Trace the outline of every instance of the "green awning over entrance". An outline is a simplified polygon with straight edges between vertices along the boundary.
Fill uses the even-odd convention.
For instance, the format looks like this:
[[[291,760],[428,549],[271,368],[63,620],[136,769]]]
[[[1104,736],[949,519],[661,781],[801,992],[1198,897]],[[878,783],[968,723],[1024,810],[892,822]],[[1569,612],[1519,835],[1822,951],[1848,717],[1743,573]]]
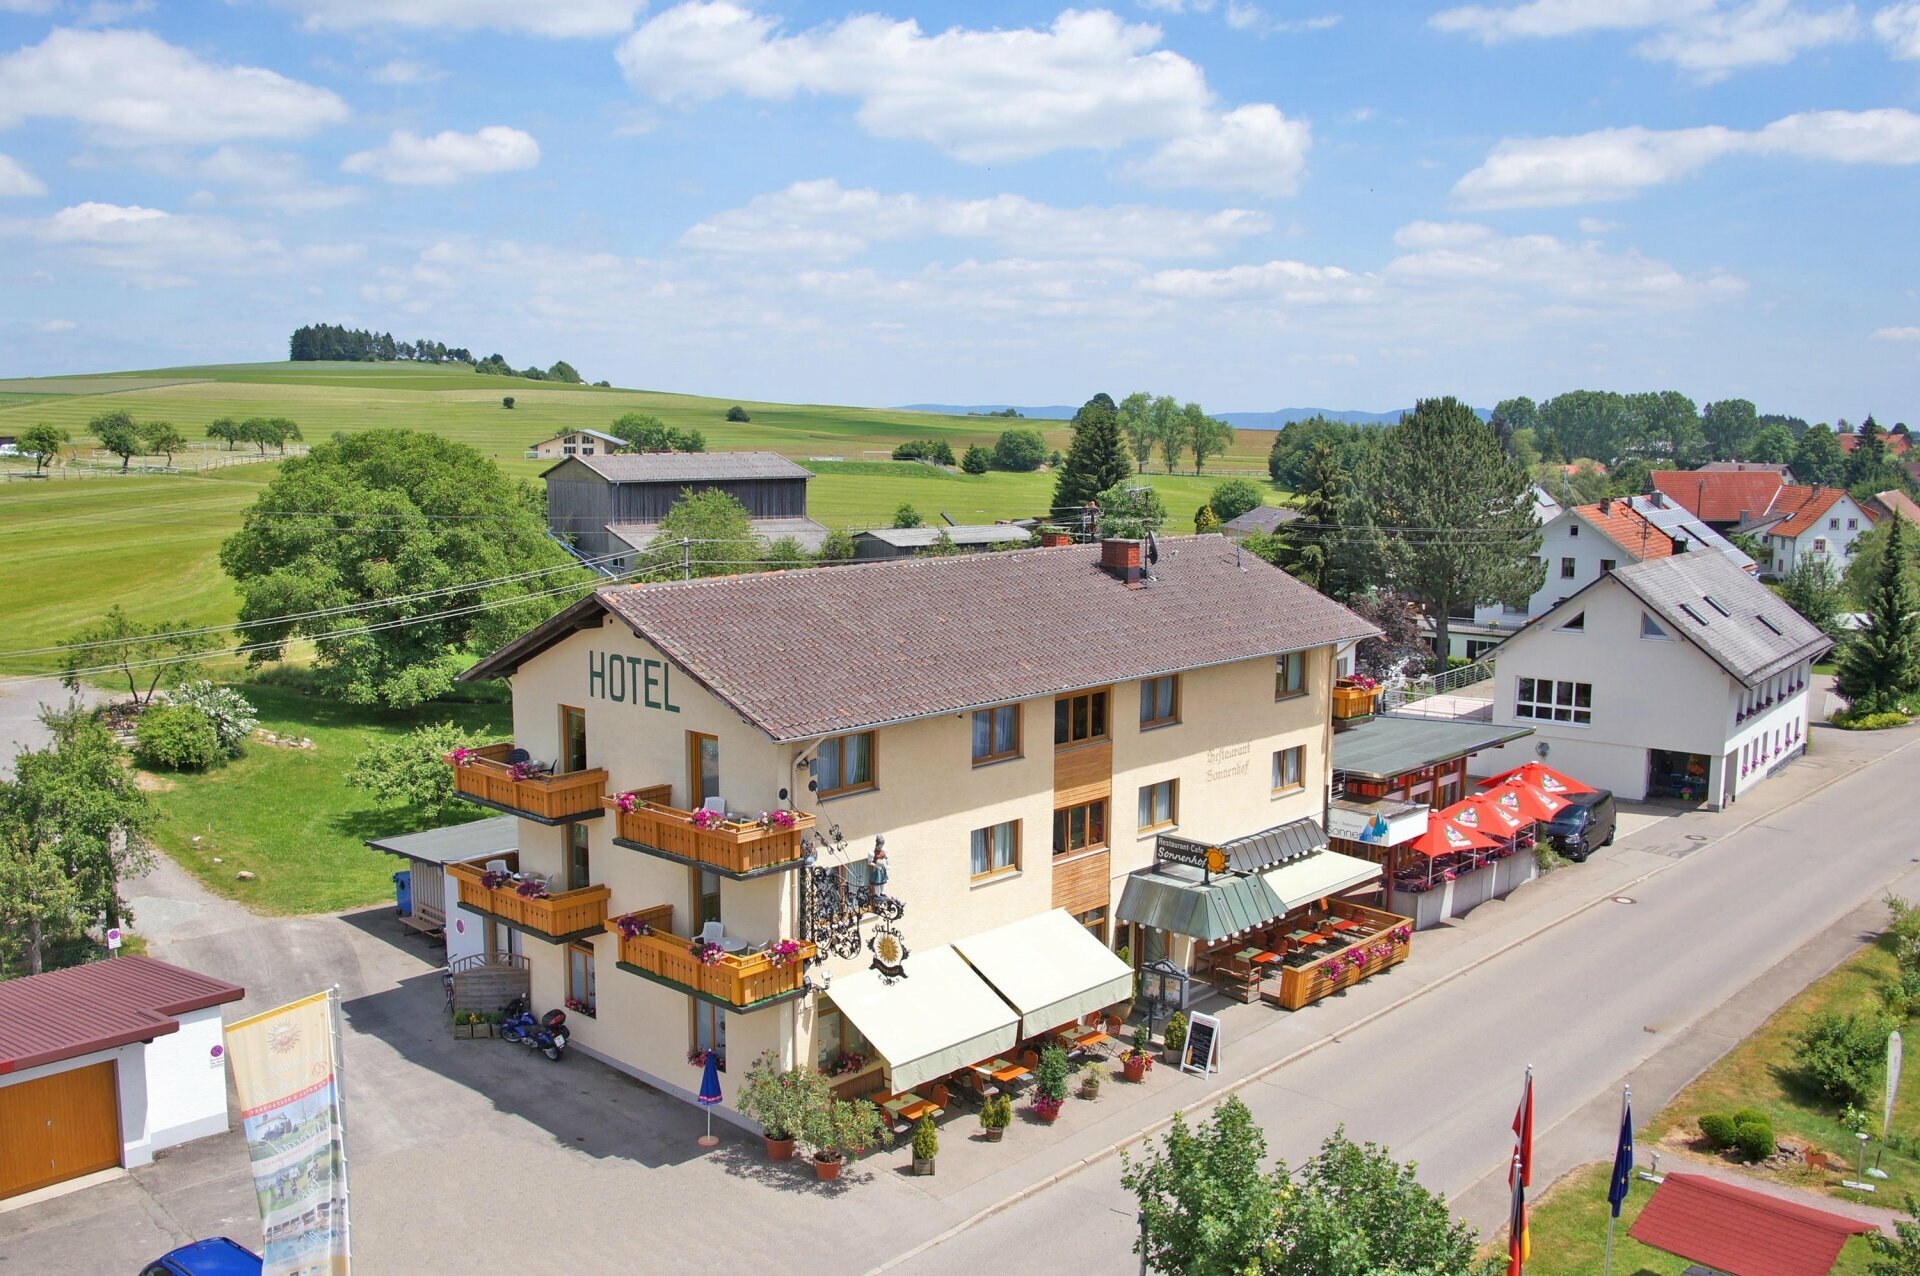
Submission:
[[[1286,913],[1286,905],[1261,876],[1219,875],[1208,883],[1201,869],[1170,863],[1131,874],[1126,881],[1116,915],[1119,921],[1131,922],[1206,941],[1220,940],[1264,924]]]

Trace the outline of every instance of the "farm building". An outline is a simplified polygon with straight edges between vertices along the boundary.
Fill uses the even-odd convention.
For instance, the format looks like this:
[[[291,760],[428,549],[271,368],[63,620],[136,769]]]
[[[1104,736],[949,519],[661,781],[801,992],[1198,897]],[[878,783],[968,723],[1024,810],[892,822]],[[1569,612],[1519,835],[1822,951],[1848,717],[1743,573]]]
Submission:
[[[962,551],[976,552],[999,548],[1014,548],[1028,543],[1032,537],[1028,529],[1011,523],[981,525],[955,525],[873,529],[856,535],[856,561],[872,561],[911,557],[934,546],[943,532]]]
[[[146,1165],[161,1150],[228,1129],[221,1006],[244,997],[244,988],[144,957],[126,956],[0,983],[0,1166],[0,1201],[111,1168]]]
[[[559,434],[530,446],[526,453],[527,459],[556,459],[569,456],[608,455],[627,445],[627,440],[585,427]]]
[[[806,517],[809,471],[773,452],[752,451],[712,453],[655,453],[568,457],[542,473],[547,488],[549,529],[589,555],[621,555],[643,548],[659,535],[659,524],[683,494],[720,490],[740,501],[750,516],[754,534],[771,540],[790,535],[811,551],[823,544],[828,530]]]

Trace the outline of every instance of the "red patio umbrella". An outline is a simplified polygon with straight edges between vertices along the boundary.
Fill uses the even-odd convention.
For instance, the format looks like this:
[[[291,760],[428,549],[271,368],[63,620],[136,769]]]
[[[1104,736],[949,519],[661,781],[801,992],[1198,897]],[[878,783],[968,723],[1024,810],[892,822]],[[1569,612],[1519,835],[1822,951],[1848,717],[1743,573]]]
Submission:
[[[1431,859],[1452,853],[1477,849],[1483,849],[1496,845],[1495,841],[1471,829],[1462,827],[1444,818],[1430,819],[1428,831],[1402,845]]]
[[[1516,779],[1551,796],[1560,797],[1598,792],[1596,790],[1550,768],[1538,761],[1529,761],[1521,766],[1482,781],[1478,785],[1483,789]]]
[[[1516,778],[1508,780],[1485,790],[1480,796],[1490,799],[1509,812],[1525,820],[1534,821],[1548,821],[1570,804],[1568,800],[1539,790]]]
[[[1496,840],[1510,839],[1534,822],[1531,818],[1522,816],[1506,808],[1486,794],[1476,794],[1462,800],[1438,813],[1441,820]]]

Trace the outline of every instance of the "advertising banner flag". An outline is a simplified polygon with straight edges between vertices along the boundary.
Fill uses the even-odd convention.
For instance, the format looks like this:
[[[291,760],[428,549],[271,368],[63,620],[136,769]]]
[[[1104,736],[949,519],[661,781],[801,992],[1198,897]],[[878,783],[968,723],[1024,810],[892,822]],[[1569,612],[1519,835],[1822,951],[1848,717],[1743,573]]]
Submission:
[[[225,1028],[226,1052],[235,1081],[264,1235],[263,1276],[345,1276],[349,1269],[346,1169],[333,995],[323,992],[235,1023]]]
[[[1903,1042],[1899,1030],[1894,1030],[1889,1037],[1886,1073],[1886,1086],[1881,1133],[1883,1144],[1890,1131],[1893,1111],[1903,1065]]]

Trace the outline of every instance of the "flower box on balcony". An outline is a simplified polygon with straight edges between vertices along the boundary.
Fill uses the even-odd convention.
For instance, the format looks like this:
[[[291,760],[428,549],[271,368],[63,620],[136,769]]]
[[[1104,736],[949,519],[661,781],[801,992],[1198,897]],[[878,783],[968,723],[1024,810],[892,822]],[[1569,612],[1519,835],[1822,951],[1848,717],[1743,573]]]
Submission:
[[[487,872],[476,864],[452,864],[447,869],[457,882],[460,904],[556,943],[600,932],[606,923],[610,887],[599,885],[550,894],[523,894],[518,885],[510,881],[490,888],[483,879]]]
[[[1337,718],[1365,717],[1372,714],[1378,689],[1355,686],[1335,686],[1332,691],[1332,714]]]
[[[757,1009],[799,996],[804,992],[804,965],[815,954],[815,946],[807,941],[773,946],[782,951],[721,953],[710,963],[695,955],[693,942],[665,929],[672,910],[664,906],[634,916],[649,920],[647,928],[618,926],[618,920],[607,922],[606,929],[618,937],[618,964],[624,969],[687,992],[709,1002],[742,1011]]]
[[[801,858],[803,837],[814,825],[813,814],[788,810],[770,811],[762,819],[732,820],[701,812],[684,811],[661,802],[633,799],[624,794],[603,801],[616,814],[615,843],[635,849],[707,868],[738,880],[798,867]]]
[[[474,802],[548,824],[559,824],[600,815],[608,774],[599,768],[556,774],[531,774],[527,764],[510,764],[506,759],[513,750],[511,743],[498,743],[477,748],[455,750],[447,759],[453,770],[454,787],[457,794]]]

